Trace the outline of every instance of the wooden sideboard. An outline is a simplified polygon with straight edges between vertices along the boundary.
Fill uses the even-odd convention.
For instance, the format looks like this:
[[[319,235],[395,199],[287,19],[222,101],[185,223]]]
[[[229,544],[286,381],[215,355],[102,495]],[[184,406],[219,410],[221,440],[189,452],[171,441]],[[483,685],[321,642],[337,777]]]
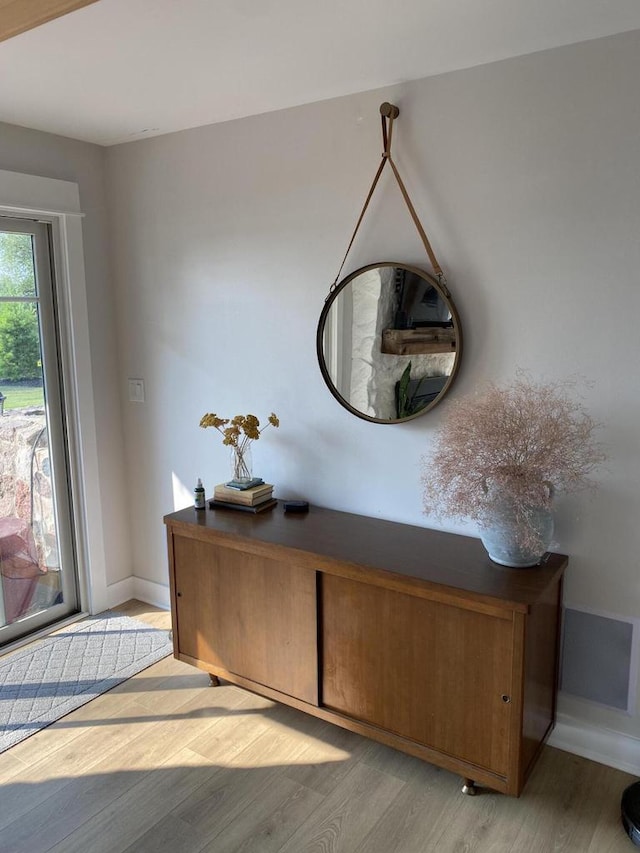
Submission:
[[[166,516],[175,656],[224,679],[460,774],[469,794],[475,782],[518,797],[554,722],[556,694],[562,576],[568,561],[566,555],[548,554],[543,565],[532,569],[507,569],[491,562],[478,539],[315,507],[307,514],[285,514],[280,507],[256,515],[227,509],[197,511],[190,508]]]

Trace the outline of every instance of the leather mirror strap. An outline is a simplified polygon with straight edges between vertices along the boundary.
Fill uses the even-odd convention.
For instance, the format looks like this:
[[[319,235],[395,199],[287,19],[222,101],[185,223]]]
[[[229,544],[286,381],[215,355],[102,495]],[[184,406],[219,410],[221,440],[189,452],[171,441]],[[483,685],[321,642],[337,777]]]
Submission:
[[[374,192],[387,162],[389,162],[407,207],[421,239],[432,266],[447,297],[450,295],[444,282],[444,275],[441,267],[437,260],[431,245],[391,155],[391,144],[394,118],[399,114],[399,109],[391,104],[385,103],[380,106],[382,126],[383,151],[381,163],[378,167],[341,264],[335,279],[330,289],[330,294],[335,290],[347,258],[352,247]]]

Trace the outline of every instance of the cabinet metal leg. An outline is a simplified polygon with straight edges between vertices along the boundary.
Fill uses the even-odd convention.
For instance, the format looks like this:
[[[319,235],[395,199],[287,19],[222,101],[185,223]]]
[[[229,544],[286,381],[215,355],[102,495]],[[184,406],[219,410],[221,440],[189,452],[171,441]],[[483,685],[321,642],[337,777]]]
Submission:
[[[220,684],[219,678],[215,675],[210,673],[209,675],[210,681],[210,686],[215,687],[219,686]]]
[[[475,796],[477,792],[474,781],[467,778],[463,778],[462,791],[463,794],[470,796]]]

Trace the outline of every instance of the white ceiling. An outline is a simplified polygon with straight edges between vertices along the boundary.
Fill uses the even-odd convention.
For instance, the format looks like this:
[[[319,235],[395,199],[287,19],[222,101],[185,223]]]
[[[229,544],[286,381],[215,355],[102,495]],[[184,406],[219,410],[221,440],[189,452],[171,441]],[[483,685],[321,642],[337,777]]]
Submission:
[[[104,0],[0,43],[0,120],[105,145],[109,145],[321,100],[621,32],[640,28],[639,0],[394,0]]]

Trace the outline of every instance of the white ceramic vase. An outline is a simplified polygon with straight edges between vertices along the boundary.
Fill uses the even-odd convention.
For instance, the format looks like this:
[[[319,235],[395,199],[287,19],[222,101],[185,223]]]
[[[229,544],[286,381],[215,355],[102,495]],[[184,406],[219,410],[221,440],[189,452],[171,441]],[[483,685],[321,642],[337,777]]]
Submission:
[[[525,568],[538,565],[551,543],[554,531],[554,522],[552,509],[545,507],[531,507],[527,509],[526,518],[518,518],[512,504],[506,500],[495,500],[487,511],[481,523],[481,540],[492,561],[501,565],[516,568]]]

